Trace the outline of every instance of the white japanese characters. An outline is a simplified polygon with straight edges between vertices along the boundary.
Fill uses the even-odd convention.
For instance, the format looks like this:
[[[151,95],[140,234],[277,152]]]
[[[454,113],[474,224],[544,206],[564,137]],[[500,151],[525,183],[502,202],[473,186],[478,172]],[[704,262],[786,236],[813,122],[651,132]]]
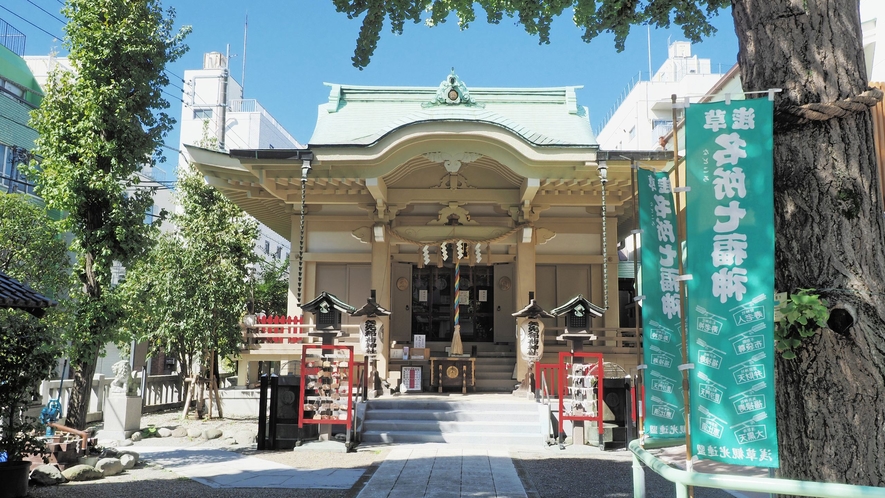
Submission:
[[[746,292],[747,270],[741,266],[747,257],[747,235],[741,232],[740,224],[748,212],[739,203],[748,195],[744,169],[738,166],[740,160],[747,157],[746,143],[737,131],[719,134],[714,141],[720,148],[711,154],[716,168],[713,172],[712,186],[715,198],[722,203],[714,209],[715,223],[713,229],[715,233],[711,255],[713,266],[720,269],[710,277],[713,283],[712,292],[723,304],[733,299],[740,303]],[[750,130],[755,128],[755,109],[742,107],[731,111],[731,130]],[[725,110],[712,110],[705,113],[705,128],[716,133],[730,129]],[[705,150],[704,154],[709,156],[709,150]]]

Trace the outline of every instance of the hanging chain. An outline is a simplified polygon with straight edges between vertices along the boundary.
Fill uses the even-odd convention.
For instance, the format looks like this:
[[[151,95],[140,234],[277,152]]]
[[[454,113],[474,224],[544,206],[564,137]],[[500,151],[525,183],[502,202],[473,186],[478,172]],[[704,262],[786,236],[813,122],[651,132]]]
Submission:
[[[303,263],[303,259],[305,236],[305,222],[306,200],[306,193],[307,173],[303,172],[301,180],[301,201],[300,224],[300,231],[298,257],[297,292],[296,297],[300,307],[303,303],[302,296]]]
[[[603,173],[601,176],[601,196],[602,236],[603,270],[604,300],[604,304],[603,308],[607,311],[609,308],[609,293],[608,270],[608,263],[607,224],[607,215],[606,192],[607,176]]]

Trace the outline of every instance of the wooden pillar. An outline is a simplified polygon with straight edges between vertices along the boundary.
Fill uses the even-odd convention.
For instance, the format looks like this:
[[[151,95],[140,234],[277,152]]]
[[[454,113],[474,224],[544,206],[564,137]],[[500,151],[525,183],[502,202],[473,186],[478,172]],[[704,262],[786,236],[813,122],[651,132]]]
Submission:
[[[522,233],[518,232],[516,256],[515,285],[515,299],[516,305],[513,312],[521,309],[529,304],[528,296],[530,291],[534,293],[536,284],[536,265],[535,236],[533,231],[532,239],[528,242],[523,242]],[[528,369],[528,364],[518,352],[517,355],[517,379],[524,379]],[[511,340],[518,341],[515,336]]]
[[[608,281],[603,284],[607,286],[608,296],[608,309],[603,318],[605,328],[614,328],[619,327],[620,309],[619,311],[618,277],[618,265],[619,261],[617,243],[617,218],[610,218],[606,220],[607,222],[607,241],[602,242],[607,244]]]
[[[383,241],[373,240],[372,245],[371,274],[371,288],[376,291],[376,301],[381,307],[391,310],[391,271],[390,238],[386,233]],[[390,321],[388,317],[379,317],[378,320],[384,327],[383,339],[377,344],[377,361],[376,365],[381,379],[388,378],[390,339]]]

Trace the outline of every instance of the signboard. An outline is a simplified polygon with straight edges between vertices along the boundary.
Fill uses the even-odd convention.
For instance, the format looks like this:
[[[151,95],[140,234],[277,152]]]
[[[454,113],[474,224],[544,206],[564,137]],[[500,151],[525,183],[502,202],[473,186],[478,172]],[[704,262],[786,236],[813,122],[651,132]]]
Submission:
[[[692,453],[700,458],[740,465],[776,468],[779,464],[777,441],[774,390],[774,242],[772,164],[772,103],[764,98],[725,103],[693,104],[686,111],[687,186],[686,219],[686,273],[692,275],[687,287],[689,299],[686,308],[690,362],[695,364],[690,372],[691,428]]]
[[[685,437],[684,399],[681,387],[682,374],[677,370],[682,358],[682,343],[679,284],[675,279],[679,269],[676,233],[677,223],[671,186],[669,176],[663,172],[652,172],[640,168],[638,172],[639,222],[642,233],[641,242],[641,271],[642,319],[644,324],[644,361],[647,366],[644,432],[650,437]]]
[[[421,391],[422,377],[422,367],[402,367],[402,382],[406,392],[413,391]]]

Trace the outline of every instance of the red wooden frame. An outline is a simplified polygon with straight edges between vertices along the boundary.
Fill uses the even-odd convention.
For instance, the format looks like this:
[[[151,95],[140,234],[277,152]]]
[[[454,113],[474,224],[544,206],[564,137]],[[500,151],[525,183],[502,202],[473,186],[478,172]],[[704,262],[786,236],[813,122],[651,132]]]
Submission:
[[[329,424],[346,425],[348,430],[352,427],[353,417],[354,354],[352,346],[334,345],[304,345],[301,364],[301,394],[299,411],[299,429],[305,424]],[[339,376],[339,385],[338,390],[341,402],[346,399],[347,406],[346,411],[346,418],[342,419],[338,418],[320,419],[306,418],[304,409],[308,396],[312,398],[319,398],[319,405],[322,406],[323,398],[319,395],[307,393],[316,389],[308,389],[309,376],[313,376],[319,386],[324,361],[330,361],[330,369],[324,373],[330,373],[330,384],[333,369],[340,372],[340,363],[345,360],[347,364],[346,394],[341,392],[342,382]],[[333,401],[330,397],[327,402],[331,403]],[[343,355],[337,352],[343,350]]]
[[[563,425],[565,420],[580,421],[596,421],[599,435],[602,436],[604,431],[603,422],[604,400],[603,385],[604,374],[605,376],[603,357],[602,353],[577,352],[573,353],[567,352],[559,352],[559,408],[558,412],[559,418],[559,435],[563,434]],[[597,408],[595,416],[566,415],[564,412],[564,399],[568,389],[567,372],[571,371],[570,367],[574,363],[567,363],[566,359],[575,357],[586,358],[596,358],[597,385]]]
[[[268,315],[270,316],[257,317],[257,324],[264,325],[280,325],[280,327],[262,328],[256,329],[259,333],[272,334],[286,334],[290,333],[295,334],[300,333],[301,329],[296,327],[286,326],[287,325],[301,325],[304,317],[296,316],[284,316]],[[286,342],[290,344],[302,343],[302,337],[290,337],[286,338],[280,337],[273,337],[266,339],[259,339],[260,342],[271,343],[282,343]]]

